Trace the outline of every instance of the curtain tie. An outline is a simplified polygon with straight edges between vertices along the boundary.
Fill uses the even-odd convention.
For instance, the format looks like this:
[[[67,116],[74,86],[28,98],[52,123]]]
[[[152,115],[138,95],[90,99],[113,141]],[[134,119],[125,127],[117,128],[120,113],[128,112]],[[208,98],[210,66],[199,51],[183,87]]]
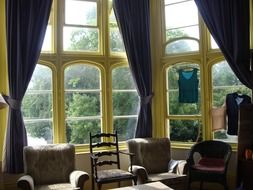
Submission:
[[[150,103],[152,98],[153,98],[153,95],[155,94],[151,93],[150,95],[146,96],[140,97],[141,105],[145,105]]]
[[[3,96],[3,97],[11,109],[18,110],[20,110],[21,109],[22,101],[15,99],[11,98],[10,96],[4,95]]]

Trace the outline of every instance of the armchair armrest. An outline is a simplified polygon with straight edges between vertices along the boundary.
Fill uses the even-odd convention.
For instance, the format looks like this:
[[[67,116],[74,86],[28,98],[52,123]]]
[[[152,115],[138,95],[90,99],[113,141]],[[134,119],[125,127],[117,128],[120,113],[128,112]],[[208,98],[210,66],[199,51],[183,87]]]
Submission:
[[[20,177],[17,182],[17,186],[23,190],[34,190],[34,182],[33,178],[29,175],[25,175],[21,177]]]
[[[128,152],[119,151],[119,153],[131,156],[134,156],[136,154]]]
[[[187,164],[186,160],[178,160],[177,171],[176,169],[176,174],[182,175],[187,174],[188,170]]]
[[[88,173],[82,171],[76,170],[72,172],[71,171],[70,178],[70,182],[72,187],[78,187],[81,189],[79,190],[83,190],[84,183],[89,179],[89,177]]]
[[[143,184],[147,182],[148,178],[148,174],[145,168],[141,166],[135,165],[133,165],[132,168],[132,173],[137,176],[137,184]],[[130,171],[130,166],[129,169]]]
[[[128,170],[132,173],[133,173],[133,169],[132,171],[133,167],[132,163],[133,157],[134,156],[136,155],[134,153],[126,152],[119,151],[119,153],[127,155],[131,156],[130,157],[130,168],[129,169],[131,170]]]
[[[174,173],[177,174],[182,175],[187,173],[187,164],[186,160],[175,160],[171,159],[168,165],[168,172]]]

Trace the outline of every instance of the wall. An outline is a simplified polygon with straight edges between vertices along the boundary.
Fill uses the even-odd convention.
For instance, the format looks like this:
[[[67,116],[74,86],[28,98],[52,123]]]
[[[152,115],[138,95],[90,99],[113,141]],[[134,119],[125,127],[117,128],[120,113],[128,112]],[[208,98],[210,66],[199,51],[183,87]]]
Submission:
[[[0,177],[0,190],[17,190],[16,186],[16,182],[19,176],[21,175],[14,175],[2,174],[1,172]],[[235,152],[233,152],[229,165],[228,172],[228,177],[229,189],[235,189],[236,169],[237,162],[236,161],[237,157]],[[76,157],[76,165],[77,169],[85,171],[89,173],[90,174],[91,172],[90,167],[90,163],[89,154],[87,153],[85,154],[77,154]],[[173,149],[172,151],[172,155],[173,159],[186,159],[188,152],[188,150],[178,149]],[[204,189],[202,190],[223,190],[223,188],[221,185],[217,184],[204,183]],[[121,168],[123,169],[127,169],[129,161],[128,162],[128,157],[124,155],[125,156],[121,156]],[[117,184],[109,184],[103,186],[103,189],[113,188],[117,187]],[[91,180],[89,180],[85,185],[85,186],[84,190],[90,190],[91,188]],[[194,189],[198,189],[199,184],[197,183],[193,183],[192,185]],[[122,183],[122,187],[123,186],[131,185],[131,182],[126,182]]]

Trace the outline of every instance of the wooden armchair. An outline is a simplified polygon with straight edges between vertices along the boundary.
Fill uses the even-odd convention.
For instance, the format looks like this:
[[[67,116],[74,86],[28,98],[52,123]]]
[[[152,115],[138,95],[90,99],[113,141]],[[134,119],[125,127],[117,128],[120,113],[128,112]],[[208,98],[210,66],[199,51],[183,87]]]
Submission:
[[[130,166],[133,154],[129,154],[124,152],[119,151],[118,143],[118,139],[117,132],[115,132],[115,134],[106,133],[102,133],[93,135],[90,132],[90,152],[92,176],[92,190],[96,189],[95,188],[95,181],[99,190],[101,190],[102,184],[116,182],[118,182],[119,186],[121,181],[129,180],[133,180],[133,181],[136,186],[137,176],[132,173],[132,171],[128,172],[121,169],[120,168],[120,163],[119,154],[121,153],[130,156]],[[115,167],[111,169],[106,169],[102,167],[104,166],[113,165],[117,167]],[[103,139],[102,143],[101,139]]]

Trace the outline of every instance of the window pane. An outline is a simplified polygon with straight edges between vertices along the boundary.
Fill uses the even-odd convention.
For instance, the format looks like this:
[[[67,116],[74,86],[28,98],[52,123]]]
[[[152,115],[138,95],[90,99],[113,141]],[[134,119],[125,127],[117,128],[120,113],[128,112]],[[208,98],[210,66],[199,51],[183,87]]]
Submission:
[[[69,117],[73,117],[92,116],[97,116],[101,114],[100,111],[100,103],[101,105],[100,98],[100,92],[94,93],[81,93],[75,92],[77,93],[73,93],[67,92],[69,93],[65,93],[65,102],[66,116]]]
[[[112,74],[112,87],[114,90],[119,89],[136,89],[135,86],[132,76],[128,67],[120,67],[113,69]]]
[[[52,127],[53,125],[51,120],[46,120],[42,121],[36,120],[31,120],[29,121],[25,121],[26,130],[27,130],[28,145],[32,146],[37,145],[53,144],[53,131]]]
[[[118,134],[119,141],[124,141],[129,139],[134,138],[136,125],[137,125],[137,118],[116,118],[118,119],[114,119],[114,130],[117,130]]]
[[[65,0],[65,24],[81,25],[85,25],[96,26],[97,24],[97,4],[96,2],[77,0]]]
[[[113,52],[125,52],[125,49],[121,34],[120,33],[118,28],[110,28],[110,51]]]
[[[199,45],[197,41],[193,40],[178,40],[174,41],[168,44],[167,45],[165,49],[165,54],[181,53],[197,51],[199,50]]]
[[[101,120],[99,119],[95,120],[89,119],[91,120],[78,120],[74,119],[76,120],[67,120],[66,123],[66,131],[67,141],[68,143],[79,144],[88,144],[89,142],[89,133],[91,132],[93,134],[101,133]]]
[[[52,26],[50,25],[48,25],[47,28],[43,43],[42,50],[42,52],[53,52],[52,45],[53,41],[52,40]]]
[[[236,92],[240,92],[240,94],[244,94],[250,96],[251,98],[251,90],[244,86],[235,75],[226,61],[222,61],[212,66],[212,77],[213,93],[213,97],[212,102],[213,108],[220,108],[225,103],[227,94],[233,93]],[[228,135],[226,129],[228,128],[226,125],[225,129],[214,131],[213,135],[214,139],[217,139],[222,140],[228,142],[237,142],[237,136],[235,135]]]
[[[200,140],[201,136],[202,136],[201,133],[202,125],[200,121],[196,120],[168,120],[168,124],[169,128],[168,130],[169,132],[169,136],[172,141],[191,142],[196,142],[196,141]]]
[[[251,96],[251,90],[242,84],[233,72],[230,67],[225,60],[216,64],[212,67],[212,71],[213,99],[213,106],[218,107],[222,106],[224,104],[225,100],[227,94],[240,91],[242,93]]]
[[[28,138],[28,145],[34,145],[52,143],[53,141],[53,135],[52,131],[53,129],[52,118],[53,114],[52,97],[52,73],[51,69],[46,66],[41,65],[37,64],[25,95],[22,102],[22,111],[24,118],[24,122],[26,127]]]
[[[25,96],[22,102],[22,109],[23,115],[25,119],[35,119],[35,118],[39,119],[43,119],[52,118],[52,91],[27,91]]]
[[[101,110],[101,100],[100,77],[100,71],[96,67],[84,64],[73,64],[75,65],[68,66],[65,70],[64,82],[65,86],[65,110],[66,122],[66,132],[68,142],[78,144],[84,144],[89,143],[89,132],[96,133],[101,131],[101,117],[102,119]]]
[[[69,66],[65,69],[64,84],[65,89],[71,90],[78,89],[100,89],[100,71],[96,68],[92,66],[88,66],[83,64],[77,64]]]
[[[119,30],[115,16],[113,9],[112,9],[110,13],[109,19],[110,33],[110,51],[115,53],[120,52],[125,52],[125,50],[123,40]]]
[[[137,122],[137,116],[139,109],[139,97],[135,88],[134,82],[133,81],[132,76],[128,67],[118,67],[112,70],[112,96],[113,112],[114,126],[114,130],[117,130],[119,134],[120,140],[123,141],[133,137]]]
[[[213,37],[211,35],[211,48],[214,49],[219,49],[219,48]]]
[[[166,29],[170,29],[175,28],[186,26],[197,25],[198,23],[198,11],[194,1],[188,1],[180,3],[166,6],[165,7],[165,13],[166,25]]]
[[[138,105],[139,103],[139,99],[136,91],[134,92],[113,92],[113,111],[114,115],[137,115],[139,107]]]
[[[184,27],[175,29],[171,29],[166,31],[166,41],[177,38],[188,37],[193,37],[197,39],[199,39],[199,27],[197,26],[191,26],[189,27]]]
[[[83,51],[98,52],[99,48],[99,30],[96,28],[91,28],[71,27],[64,27],[63,36],[64,34],[63,45],[64,45],[63,49],[66,51]]]
[[[179,80],[179,70],[181,69],[185,70],[189,68],[190,71],[193,71],[193,68],[197,68],[199,71],[199,67],[197,64],[187,63],[181,63],[174,66],[169,67],[167,71],[167,105],[168,113],[171,115],[193,115],[200,114],[201,108],[200,104],[201,100],[200,86],[200,82],[199,80],[198,87],[198,101],[195,103],[180,103],[179,100],[179,88],[178,84]],[[197,79],[199,79],[200,74],[198,70],[197,75]]]

